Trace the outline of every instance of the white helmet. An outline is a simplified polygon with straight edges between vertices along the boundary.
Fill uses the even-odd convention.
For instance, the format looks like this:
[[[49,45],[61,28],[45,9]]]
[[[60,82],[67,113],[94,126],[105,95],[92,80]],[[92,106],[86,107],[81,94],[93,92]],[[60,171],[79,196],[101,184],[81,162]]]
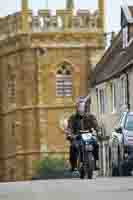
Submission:
[[[81,96],[82,97],[78,97],[76,100],[76,104],[78,112],[82,115],[84,114],[85,110],[85,97]]]

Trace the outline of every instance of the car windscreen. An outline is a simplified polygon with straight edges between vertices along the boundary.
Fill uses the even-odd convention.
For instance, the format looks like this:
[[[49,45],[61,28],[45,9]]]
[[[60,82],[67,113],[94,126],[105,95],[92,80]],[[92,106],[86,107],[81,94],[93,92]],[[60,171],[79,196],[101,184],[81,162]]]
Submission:
[[[133,131],[133,115],[127,115],[126,121],[125,124],[125,128],[126,130],[130,130]]]

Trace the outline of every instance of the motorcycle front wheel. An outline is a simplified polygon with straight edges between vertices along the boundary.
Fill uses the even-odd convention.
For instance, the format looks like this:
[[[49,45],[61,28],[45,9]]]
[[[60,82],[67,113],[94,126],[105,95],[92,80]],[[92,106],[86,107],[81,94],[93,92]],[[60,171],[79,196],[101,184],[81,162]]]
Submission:
[[[87,171],[88,179],[92,179],[93,175],[94,168],[95,162],[94,157],[92,153],[89,153],[88,158],[88,164]]]
[[[90,169],[88,171],[88,179],[92,179],[93,175],[93,171],[94,170]]]
[[[84,179],[85,175],[84,167],[81,167],[80,170],[80,179]]]

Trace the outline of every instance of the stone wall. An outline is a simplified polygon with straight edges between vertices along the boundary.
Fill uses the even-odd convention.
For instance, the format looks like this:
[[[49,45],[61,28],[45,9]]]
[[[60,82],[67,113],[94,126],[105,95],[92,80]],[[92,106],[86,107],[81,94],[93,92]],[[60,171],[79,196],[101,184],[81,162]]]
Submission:
[[[72,18],[72,24],[66,31],[66,23],[61,30],[54,25],[53,29],[53,22],[55,23],[56,19],[52,17],[50,27],[45,30],[40,24],[44,13],[40,12],[38,17],[33,17],[29,11],[29,28],[26,32],[21,30],[23,23],[22,24],[20,12],[13,16],[8,16],[0,21],[1,32],[0,33],[0,80],[1,86],[0,95],[0,102],[1,106],[0,111],[1,142],[1,154],[0,152],[1,165],[0,174],[1,180],[7,181],[12,180],[23,180],[31,178],[34,173],[34,162],[44,155],[61,155],[68,156],[68,143],[66,143],[62,125],[62,120],[70,115],[74,111],[75,105],[75,100],[77,96],[86,95],[88,94],[89,77],[91,76],[91,64],[97,61],[99,56],[104,48],[104,43],[102,31],[96,26],[98,14],[96,12],[93,17],[89,13],[85,14],[86,21],[81,11],[77,14],[81,16]],[[63,61],[70,64],[72,72],[72,95],[69,97],[56,97],[56,73],[59,66]],[[73,20],[79,20],[82,18],[85,24],[75,26],[75,22]],[[91,19],[94,17],[95,24],[92,24],[90,29],[89,20],[89,16]]]

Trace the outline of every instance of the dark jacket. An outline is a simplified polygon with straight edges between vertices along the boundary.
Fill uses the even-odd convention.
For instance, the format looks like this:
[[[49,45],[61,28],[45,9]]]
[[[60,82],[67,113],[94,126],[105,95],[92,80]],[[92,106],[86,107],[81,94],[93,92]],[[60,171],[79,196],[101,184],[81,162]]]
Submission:
[[[87,130],[91,131],[91,128],[94,128],[97,132],[99,128],[98,125],[97,121],[95,117],[95,116],[89,113],[88,113],[83,116],[81,116],[78,112],[70,116],[69,120],[68,121],[68,129],[72,131],[70,132],[74,134],[79,134],[79,131],[82,130]]]

